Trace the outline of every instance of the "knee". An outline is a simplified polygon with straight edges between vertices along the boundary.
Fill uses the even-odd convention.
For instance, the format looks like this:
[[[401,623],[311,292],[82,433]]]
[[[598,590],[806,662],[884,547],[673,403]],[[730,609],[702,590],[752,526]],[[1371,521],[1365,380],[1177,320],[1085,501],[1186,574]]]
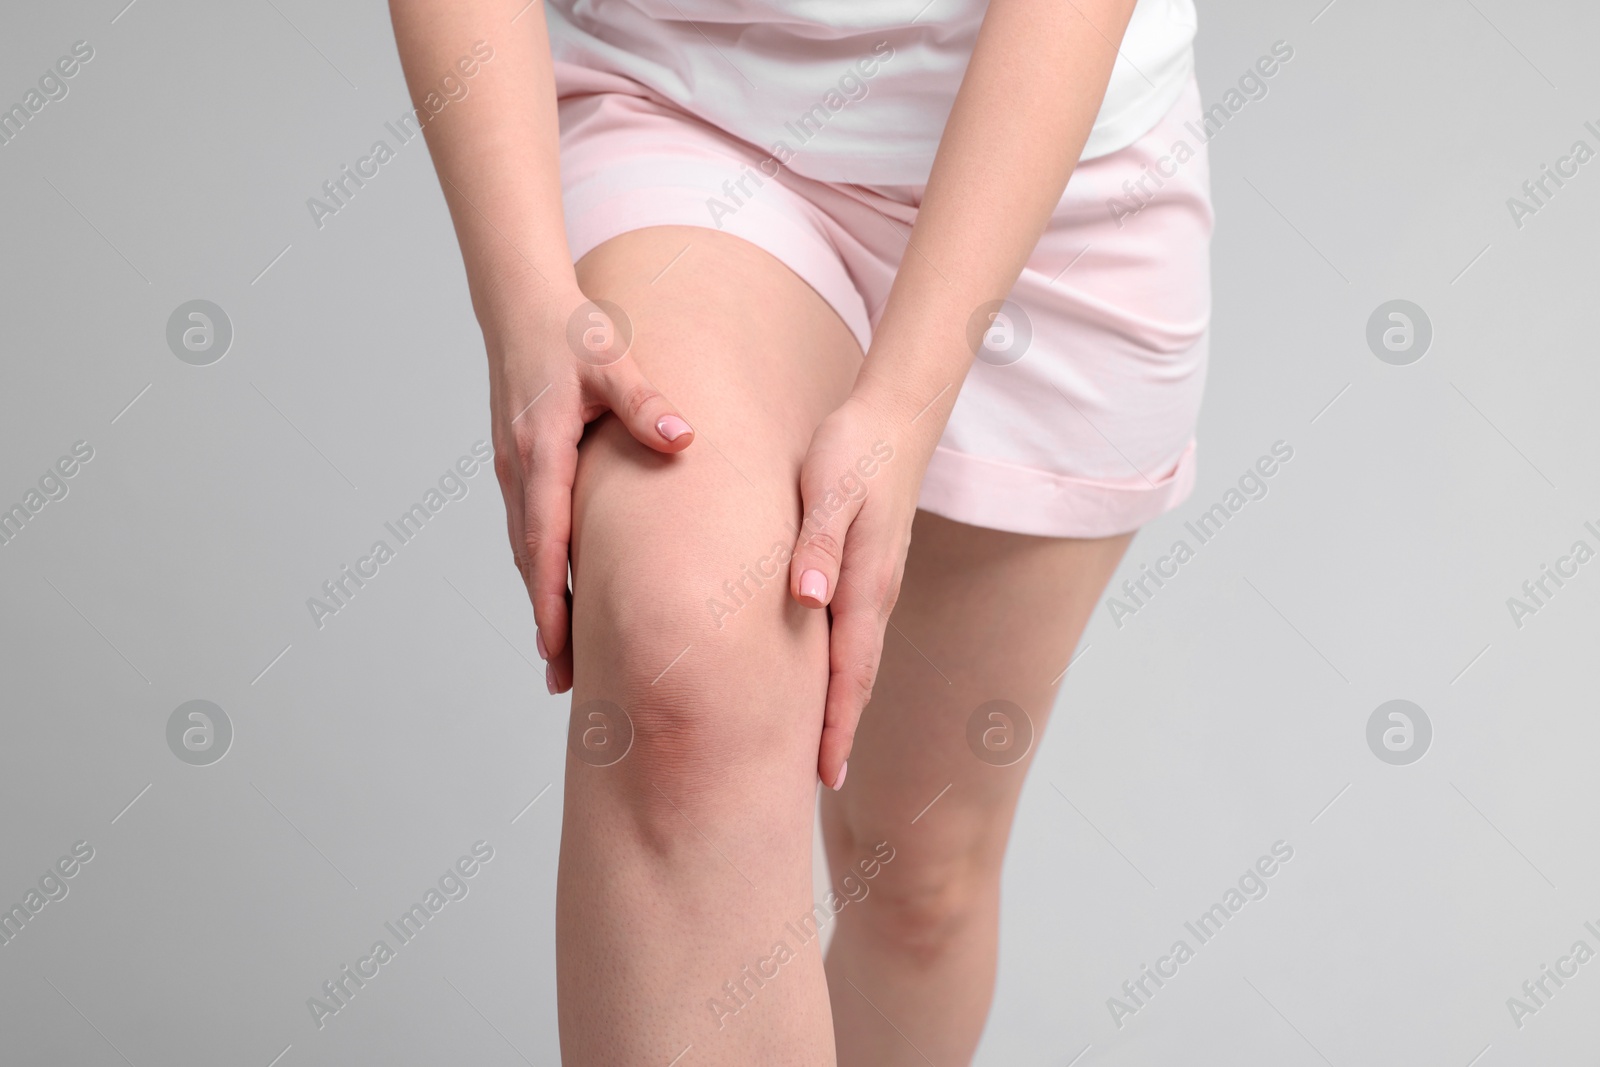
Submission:
[[[648,825],[661,830],[719,816],[760,814],[769,800],[795,806],[811,798],[827,675],[826,620],[791,601],[781,580],[750,590],[734,624],[717,628],[706,603],[729,574],[737,575],[746,539],[724,529],[704,529],[693,516],[669,513],[662,522],[591,533],[580,567],[575,567],[573,611],[574,692],[569,748],[580,762],[596,762],[583,746],[591,715],[616,722],[628,745],[596,784]],[[623,737],[602,728],[590,736],[621,749]]]
[[[820,717],[826,666],[822,661],[816,684],[802,684],[800,656],[777,640],[755,641],[748,636],[707,633],[676,624],[666,605],[693,595],[683,584],[654,582],[641,589],[638,596],[617,604],[585,604],[576,614],[574,715],[581,721],[590,701],[603,701],[602,712],[623,715],[632,740],[628,753],[617,765],[624,783],[699,797],[711,796],[747,776],[768,772],[795,752],[805,720]],[[815,717],[806,713],[803,694],[814,688]]]
[[[798,666],[746,641],[719,643],[709,638],[693,639],[658,628],[654,611],[637,609],[609,614],[604,627],[615,635],[605,662],[590,678],[578,670],[569,740],[569,803],[577,802],[627,840],[669,864],[691,855],[713,860],[706,848],[709,843],[742,874],[750,858],[801,849],[808,853],[826,667],[824,648],[814,684],[783,678]],[[595,698],[605,716],[626,725],[628,747],[589,767],[582,735]]]
[[[993,861],[979,848],[930,849],[922,846],[899,848],[897,858],[886,867],[855,917],[856,935],[919,966],[932,967],[955,946],[974,933],[998,921],[999,879],[998,861]]]
[[[786,570],[762,580],[759,560],[783,537],[794,496],[771,476],[746,484],[713,449],[698,446],[671,458],[649,454],[609,418],[585,440],[575,481],[571,553],[572,591],[573,718],[568,734],[569,800],[631,828],[634,837],[663,852],[700,844],[701,832],[739,834],[750,843],[779,832],[803,840],[814,798],[817,752],[828,674],[826,617],[794,602],[787,594]],[[598,759],[584,748],[584,734],[595,711],[627,735],[596,729],[588,736],[615,746]],[[731,618],[716,612],[712,602],[737,609]],[[739,593],[734,601],[725,590],[730,581]],[[598,773],[582,767],[607,761]]]

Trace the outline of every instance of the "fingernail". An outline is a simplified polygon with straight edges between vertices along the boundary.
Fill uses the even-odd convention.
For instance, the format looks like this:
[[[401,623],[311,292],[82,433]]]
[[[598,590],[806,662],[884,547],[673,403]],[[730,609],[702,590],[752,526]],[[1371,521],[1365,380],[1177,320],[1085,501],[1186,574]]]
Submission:
[[[691,427],[679,416],[669,414],[661,418],[656,425],[659,433],[668,441],[674,441],[680,437],[691,432]]]
[[[815,600],[820,604],[825,600],[827,593],[827,579],[823,573],[815,569],[808,569],[802,573],[800,581],[800,596]]]
[[[545,680],[547,685],[548,692],[553,695],[557,693],[557,687],[553,667],[547,663]]]
[[[848,768],[848,759],[843,763],[832,788],[834,791],[838,791],[844,783]]]
[[[538,653],[542,660],[548,660],[549,658],[546,647],[542,637],[542,633],[536,630],[536,648]]]

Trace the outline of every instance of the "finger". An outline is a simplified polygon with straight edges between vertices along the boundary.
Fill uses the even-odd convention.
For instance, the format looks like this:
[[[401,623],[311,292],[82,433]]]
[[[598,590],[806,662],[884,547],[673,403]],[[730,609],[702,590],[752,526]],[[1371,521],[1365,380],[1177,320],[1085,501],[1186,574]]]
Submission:
[[[508,537],[513,557],[514,565],[522,579],[531,601],[532,587],[524,547],[525,541],[523,528],[524,512],[523,487],[521,475],[516,468],[513,450],[509,449],[496,449],[494,457],[494,470],[501,489],[506,511]]]
[[[830,635],[830,673],[818,759],[818,776],[823,783],[835,789],[842,787],[857,726],[871,695],[882,654],[886,624],[892,606],[895,577],[861,575],[861,568],[846,564],[832,604],[832,623]]]
[[[523,467],[523,552],[528,564],[531,596],[542,654],[547,661],[560,656],[567,647],[570,612],[568,606],[568,565],[571,524],[572,491],[578,457],[576,441],[540,433],[524,446]]]
[[[819,608],[829,604],[837,592],[847,531],[860,509],[863,495],[853,498],[839,489],[830,472],[833,468],[808,456],[801,470],[802,522],[791,562],[790,586],[792,596],[804,606]]]
[[[589,370],[589,385],[639,442],[657,451],[672,453],[681,451],[693,443],[694,433],[690,425],[654,387],[631,359],[625,358],[615,363]]]
[[[546,665],[546,677],[547,687],[552,694],[558,694],[571,690],[573,683],[573,644],[570,639],[561,652],[549,659]],[[567,596],[568,613],[570,619],[571,594],[569,589]]]

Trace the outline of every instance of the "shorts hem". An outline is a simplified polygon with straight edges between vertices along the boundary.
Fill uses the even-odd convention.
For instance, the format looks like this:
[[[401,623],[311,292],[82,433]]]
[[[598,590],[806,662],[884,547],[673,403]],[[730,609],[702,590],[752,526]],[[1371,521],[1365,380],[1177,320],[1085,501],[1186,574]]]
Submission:
[[[1116,483],[1080,478],[963,453],[939,446],[930,462],[920,493],[919,507],[934,514],[974,526],[1033,536],[1069,538],[1100,538],[1130,532],[1183,503],[1193,491],[1196,474],[1196,442],[1192,437],[1169,472],[1159,480]]]

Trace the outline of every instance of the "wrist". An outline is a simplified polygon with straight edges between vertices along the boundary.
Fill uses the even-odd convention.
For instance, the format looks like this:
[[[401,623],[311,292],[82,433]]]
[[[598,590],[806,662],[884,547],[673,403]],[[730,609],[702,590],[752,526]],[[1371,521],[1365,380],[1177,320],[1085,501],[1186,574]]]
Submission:
[[[860,409],[876,434],[891,443],[897,454],[904,454],[910,466],[919,469],[927,463],[942,435],[949,411],[943,401],[952,400],[956,387],[952,386],[931,406],[928,401],[939,392],[938,387],[928,391],[926,396],[919,395],[920,387],[908,388],[879,376],[864,373],[859,376],[847,403]]]
[[[897,363],[881,357],[875,360],[870,357],[859,372],[851,393],[899,436],[912,440],[927,439],[929,452],[942,434],[965,375],[966,367],[915,367]]]
[[[564,332],[571,315],[586,299],[578,285],[574,274],[569,267],[563,276],[548,280],[527,270],[512,276],[503,276],[490,283],[476,288],[473,294],[473,306],[491,362],[531,336],[548,337],[551,331]]]

